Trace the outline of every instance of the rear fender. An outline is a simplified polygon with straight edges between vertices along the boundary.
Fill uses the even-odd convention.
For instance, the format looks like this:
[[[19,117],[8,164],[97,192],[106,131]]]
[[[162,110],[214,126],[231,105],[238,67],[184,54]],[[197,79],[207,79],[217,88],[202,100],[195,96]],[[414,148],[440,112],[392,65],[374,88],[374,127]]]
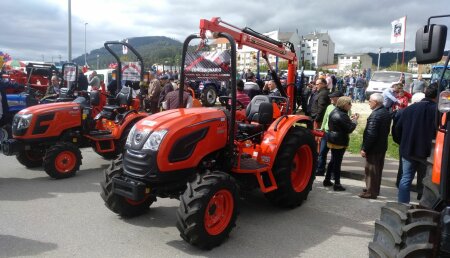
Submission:
[[[271,167],[273,166],[277,153],[285,136],[291,127],[296,126],[302,126],[307,128],[312,129],[313,122],[310,117],[302,115],[289,115],[287,116],[283,116],[277,119],[273,122],[265,133],[261,145],[261,152],[259,155],[261,162],[267,164]]]
[[[444,144],[445,138],[445,134],[442,130],[438,130],[436,136],[434,150],[433,166],[432,173],[432,182],[435,184],[440,185],[441,171],[441,167],[443,151]],[[442,118],[442,124],[445,124],[447,114],[445,112]]]

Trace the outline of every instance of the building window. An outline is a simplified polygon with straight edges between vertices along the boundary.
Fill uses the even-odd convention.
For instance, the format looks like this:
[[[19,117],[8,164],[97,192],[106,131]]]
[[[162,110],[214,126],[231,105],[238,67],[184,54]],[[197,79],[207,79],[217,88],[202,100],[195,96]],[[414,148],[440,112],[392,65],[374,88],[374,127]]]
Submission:
[[[310,54],[311,53],[307,53],[308,57]]]
[[[313,47],[317,47],[317,43],[313,43]]]
[[[305,47],[305,44],[300,45],[303,47]]]
[[[312,50],[312,53],[316,53],[316,50]]]
[[[315,58],[313,55],[311,58],[314,62]]]

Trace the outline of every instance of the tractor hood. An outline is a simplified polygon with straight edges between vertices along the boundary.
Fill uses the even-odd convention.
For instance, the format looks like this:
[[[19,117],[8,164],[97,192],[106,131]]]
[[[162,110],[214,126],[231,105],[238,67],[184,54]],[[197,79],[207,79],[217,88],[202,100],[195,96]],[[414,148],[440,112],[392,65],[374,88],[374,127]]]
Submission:
[[[213,108],[191,108],[187,109],[177,109],[161,112],[150,116],[137,122],[130,132],[128,136],[125,148],[134,154],[126,153],[125,156],[127,160],[137,153],[141,153],[139,157],[147,155],[154,157],[159,171],[171,171],[180,170],[197,166],[202,158],[212,153],[225,147],[228,139],[228,121],[224,111]],[[128,165],[128,161],[124,163],[126,171],[133,170]],[[132,174],[140,174],[149,169],[142,168],[140,172],[136,171]],[[153,163],[148,165],[157,166]]]
[[[19,114],[23,115],[30,114],[36,114],[52,112],[65,111],[76,111],[80,110],[80,106],[78,103],[72,102],[60,102],[58,103],[42,104],[29,107],[20,111]]]
[[[169,131],[189,127],[201,123],[205,123],[214,120],[218,120],[224,122],[226,121],[226,117],[224,112],[220,110],[213,108],[190,108],[188,109],[175,109],[157,113],[139,121],[136,125],[136,130],[141,131],[155,131],[165,129]]]

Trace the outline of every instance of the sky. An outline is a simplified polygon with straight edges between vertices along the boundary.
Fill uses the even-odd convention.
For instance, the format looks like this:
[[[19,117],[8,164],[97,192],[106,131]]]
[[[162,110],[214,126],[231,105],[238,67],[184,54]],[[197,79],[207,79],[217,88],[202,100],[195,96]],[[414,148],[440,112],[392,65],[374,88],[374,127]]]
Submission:
[[[335,43],[335,53],[356,53],[377,52],[381,46],[383,52],[394,52],[402,50],[403,44],[390,44],[391,21],[407,15],[406,40],[406,50],[414,50],[415,31],[426,24],[428,17],[434,15],[450,14],[447,0],[424,1],[420,0],[345,0],[341,1],[319,0],[222,0],[216,1],[194,0],[71,0],[72,20],[72,58],[84,55],[85,34],[86,30],[86,52],[103,47],[103,42],[143,36],[166,36],[182,42],[190,34],[197,33],[200,19],[210,19],[214,17],[221,17],[223,21],[242,28],[246,26],[263,33],[279,29],[283,32],[298,32],[301,36],[314,31],[327,32]],[[2,0],[0,22],[2,26],[2,34],[0,38],[0,50],[9,54],[16,60],[52,61],[67,60],[68,54],[68,0]],[[450,19],[437,19],[435,23],[450,25]]]

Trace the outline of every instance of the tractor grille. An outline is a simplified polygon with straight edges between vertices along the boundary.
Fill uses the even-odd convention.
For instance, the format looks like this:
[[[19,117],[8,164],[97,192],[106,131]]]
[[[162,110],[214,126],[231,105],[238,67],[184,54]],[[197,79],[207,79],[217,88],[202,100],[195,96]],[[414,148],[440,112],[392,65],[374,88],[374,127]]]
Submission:
[[[156,158],[157,152],[145,152],[127,149],[124,154],[123,163],[124,173],[132,176],[139,177],[148,177],[152,178],[156,177],[157,173]]]

